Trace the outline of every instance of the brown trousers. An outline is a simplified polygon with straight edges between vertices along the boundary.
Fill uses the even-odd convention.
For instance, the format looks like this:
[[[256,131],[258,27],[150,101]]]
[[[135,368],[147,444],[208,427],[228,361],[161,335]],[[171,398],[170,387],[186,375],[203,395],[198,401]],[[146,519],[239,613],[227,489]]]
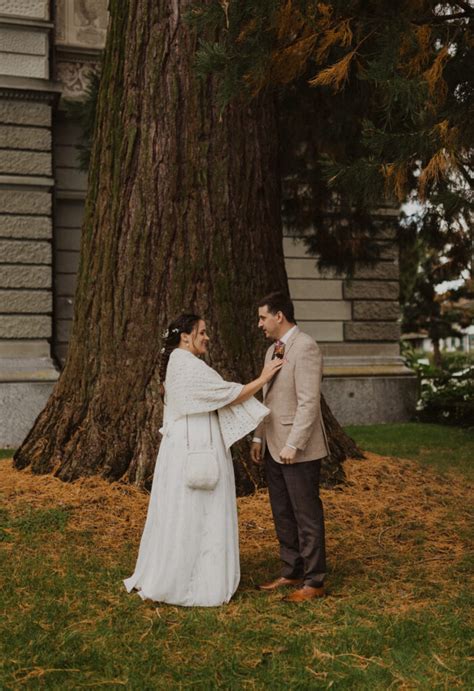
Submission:
[[[265,454],[265,468],[272,512],[280,548],[280,556],[282,563],[281,575],[286,578],[303,578],[305,585],[316,586],[324,581],[326,570],[324,515],[322,503],[319,494],[320,460],[285,465],[275,462],[267,450]]]

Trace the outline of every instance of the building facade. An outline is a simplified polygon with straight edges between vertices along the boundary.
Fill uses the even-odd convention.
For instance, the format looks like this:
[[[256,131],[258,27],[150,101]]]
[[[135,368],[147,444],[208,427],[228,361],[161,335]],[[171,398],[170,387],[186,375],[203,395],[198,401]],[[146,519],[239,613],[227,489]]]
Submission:
[[[64,98],[82,98],[91,68],[95,68],[106,39],[108,0],[0,0],[0,447],[14,447],[19,445],[48,398],[66,357],[72,317],[82,218],[86,189],[86,175],[79,170],[76,147],[80,136],[80,127],[65,115]],[[351,281],[331,273],[319,274],[313,257],[308,256],[300,239],[283,238],[291,294],[295,302],[297,318],[301,328],[316,338],[325,356],[324,394],[342,424],[398,421],[407,419],[415,407],[416,381],[401,359],[399,345],[398,260],[393,209],[379,210],[381,258],[375,267],[359,269]]]

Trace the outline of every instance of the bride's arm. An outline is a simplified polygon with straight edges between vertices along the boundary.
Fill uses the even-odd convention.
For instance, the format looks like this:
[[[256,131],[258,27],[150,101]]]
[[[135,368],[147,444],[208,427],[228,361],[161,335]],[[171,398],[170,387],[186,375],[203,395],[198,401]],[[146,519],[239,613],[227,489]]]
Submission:
[[[238,397],[232,401],[231,405],[239,404],[248,399],[263,388],[264,385],[270,381],[273,377],[282,367],[285,361],[277,358],[272,360],[264,366],[260,375],[258,378],[244,385]]]

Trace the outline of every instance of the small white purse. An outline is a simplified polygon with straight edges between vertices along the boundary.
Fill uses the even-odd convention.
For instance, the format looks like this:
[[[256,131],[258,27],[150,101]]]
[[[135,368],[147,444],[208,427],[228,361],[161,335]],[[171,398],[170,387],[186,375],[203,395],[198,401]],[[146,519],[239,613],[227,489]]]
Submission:
[[[209,436],[210,448],[201,450],[191,451],[190,449],[188,416],[186,416],[186,437],[187,453],[184,472],[186,485],[191,489],[212,491],[216,486],[219,478],[219,468],[215,449],[213,443],[211,417],[209,413]]]

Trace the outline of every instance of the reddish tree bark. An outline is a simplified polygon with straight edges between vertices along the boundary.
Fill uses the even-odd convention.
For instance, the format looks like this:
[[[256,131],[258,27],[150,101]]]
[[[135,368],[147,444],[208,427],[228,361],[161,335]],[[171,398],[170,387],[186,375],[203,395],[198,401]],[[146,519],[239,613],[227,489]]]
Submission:
[[[111,16],[99,94],[97,120],[89,178],[72,335],[65,367],[47,404],[15,458],[16,468],[30,467],[37,473],[53,472],[64,481],[91,474],[143,484],[150,482],[157,453],[162,412],[157,373],[162,329],[181,311],[195,310],[206,319],[211,338],[210,362],[225,378],[247,382],[260,370],[266,344],[257,330],[256,301],[269,290],[288,289],[282,245],[276,105],[271,95],[262,96],[250,104],[234,103],[219,111],[214,80],[199,81],[192,67],[198,39],[182,17],[191,1],[111,0]],[[246,493],[262,482],[258,469],[250,465],[242,444],[236,454],[237,491]]]

